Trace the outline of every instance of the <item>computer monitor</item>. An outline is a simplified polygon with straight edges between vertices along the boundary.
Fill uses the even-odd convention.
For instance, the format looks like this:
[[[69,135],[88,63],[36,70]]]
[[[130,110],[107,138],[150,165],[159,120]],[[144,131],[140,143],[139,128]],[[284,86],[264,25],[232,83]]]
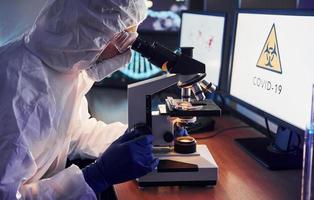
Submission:
[[[148,9],[147,18],[140,24],[139,29],[138,27],[139,32],[178,32],[180,29],[181,18],[180,15],[182,10],[187,10],[187,4],[186,0],[147,0],[146,3],[148,7]]]
[[[214,85],[219,86],[219,80],[222,63],[223,49],[224,41],[225,19],[225,15],[222,13],[196,12],[182,12],[182,20],[180,36],[180,47],[194,47],[193,52],[193,58],[202,62],[206,64],[206,73],[207,75],[205,79],[206,80],[213,83]]]
[[[226,36],[224,40],[224,50],[223,55],[222,68],[220,76],[220,80],[219,90],[224,93],[228,93],[228,73],[229,67],[230,53],[229,51],[231,43],[231,38],[230,36],[232,32],[233,28],[235,11],[238,9],[239,4],[238,0],[209,0],[211,1],[206,1],[206,11],[211,12],[221,12],[226,13],[226,17],[225,32]],[[224,100],[222,95],[221,101],[222,100],[223,105],[224,105],[223,100]]]
[[[239,8],[246,9],[286,9],[292,9],[296,8],[298,0],[240,0],[239,3]]]
[[[314,82],[314,61],[313,56],[314,42],[313,38],[314,32],[314,12],[296,11],[258,11],[240,10],[237,14],[236,26],[234,36],[230,78],[230,94],[233,99],[242,104],[277,123],[281,127],[286,127],[297,132],[302,132],[310,121],[311,111],[311,103],[312,85]],[[270,157],[275,163],[273,168],[287,168],[285,161],[280,164],[276,157],[265,152],[261,153],[262,149],[256,150],[253,151],[263,157]],[[250,140],[247,144],[252,147],[260,145]],[[287,157],[287,163],[292,161]],[[247,149],[251,154],[253,150]],[[294,159],[300,161],[300,157]],[[300,162],[296,163],[300,168]]]

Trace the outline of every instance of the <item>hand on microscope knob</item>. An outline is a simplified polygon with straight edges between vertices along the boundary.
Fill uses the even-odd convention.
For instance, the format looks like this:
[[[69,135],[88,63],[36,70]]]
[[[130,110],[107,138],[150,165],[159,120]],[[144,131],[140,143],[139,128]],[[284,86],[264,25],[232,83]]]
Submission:
[[[103,191],[111,185],[134,179],[145,175],[153,170],[157,167],[159,160],[153,157],[152,150],[153,134],[147,134],[148,129],[144,129],[141,125],[141,128],[137,127],[131,129],[126,131],[123,135],[110,145],[108,149],[96,160],[96,162],[89,165],[82,170],[85,180],[88,184],[94,191],[96,193]]]

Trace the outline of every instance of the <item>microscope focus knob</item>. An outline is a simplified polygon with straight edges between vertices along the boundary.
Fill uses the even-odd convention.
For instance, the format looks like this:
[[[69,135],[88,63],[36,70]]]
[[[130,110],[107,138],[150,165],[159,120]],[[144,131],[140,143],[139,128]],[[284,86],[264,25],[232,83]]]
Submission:
[[[174,136],[171,132],[168,132],[164,133],[163,137],[164,141],[168,142],[169,143],[173,141],[174,140]]]

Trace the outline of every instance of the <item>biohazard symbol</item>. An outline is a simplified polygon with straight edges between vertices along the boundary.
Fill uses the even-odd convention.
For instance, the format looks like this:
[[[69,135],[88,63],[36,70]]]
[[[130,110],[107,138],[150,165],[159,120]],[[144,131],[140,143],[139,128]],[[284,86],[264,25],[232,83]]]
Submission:
[[[256,65],[261,68],[266,69],[271,71],[276,72],[281,74],[282,72],[280,57],[279,52],[277,37],[276,32],[275,24],[273,24],[267,39],[265,43],[262,51]]]

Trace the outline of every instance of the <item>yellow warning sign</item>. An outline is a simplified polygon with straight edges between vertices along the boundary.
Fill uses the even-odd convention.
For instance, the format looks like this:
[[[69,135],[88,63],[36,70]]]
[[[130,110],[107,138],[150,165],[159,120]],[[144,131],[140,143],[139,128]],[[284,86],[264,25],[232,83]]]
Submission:
[[[262,51],[256,65],[258,67],[273,71],[281,74],[282,72],[281,63],[280,59],[279,50],[276,32],[275,24],[273,24],[267,39],[265,43]]]

